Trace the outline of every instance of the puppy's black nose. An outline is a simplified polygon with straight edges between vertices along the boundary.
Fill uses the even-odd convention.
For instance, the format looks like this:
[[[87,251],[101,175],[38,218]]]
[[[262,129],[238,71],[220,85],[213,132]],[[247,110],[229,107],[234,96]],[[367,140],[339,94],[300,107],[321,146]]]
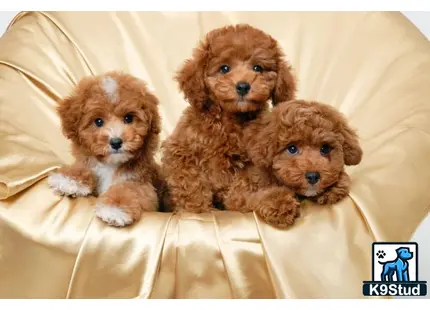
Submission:
[[[307,172],[306,171],[305,176],[309,184],[310,183],[312,185],[316,184],[319,181],[320,177],[320,173],[318,172]]]
[[[238,94],[242,96],[246,95],[249,92],[250,88],[251,88],[249,83],[245,82],[238,82],[236,85],[236,89]]]
[[[123,143],[122,139],[118,138],[113,138],[110,140],[110,144],[112,148],[116,150],[120,149]]]

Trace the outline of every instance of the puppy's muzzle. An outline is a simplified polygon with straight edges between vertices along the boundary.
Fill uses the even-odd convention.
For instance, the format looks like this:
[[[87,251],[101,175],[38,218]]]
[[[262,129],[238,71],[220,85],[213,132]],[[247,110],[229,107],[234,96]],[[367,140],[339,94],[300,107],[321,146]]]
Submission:
[[[320,173],[318,172],[307,172],[306,171],[305,176],[309,184],[314,185],[320,180]]]
[[[114,138],[110,139],[110,145],[114,150],[118,150],[122,147],[123,141],[121,138]]]
[[[249,91],[251,88],[250,84],[246,82],[238,82],[236,85],[236,89],[237,93],[241,96],[245,96]]]

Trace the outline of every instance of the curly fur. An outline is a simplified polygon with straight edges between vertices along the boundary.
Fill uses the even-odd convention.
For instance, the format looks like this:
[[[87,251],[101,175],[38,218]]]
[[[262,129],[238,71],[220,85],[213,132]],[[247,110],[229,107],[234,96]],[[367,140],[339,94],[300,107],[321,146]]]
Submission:
[[[247,25],[226,26],[211,31],[193,52],[192,58],[186,60],[178,72],[176,78],[180,88],[190,105],[184,112],[173,133],[163,143],[162,169],[168,189],[168,210],[184,209],[193,212],[203,212],[213,210],[215,205],[222,203],[225,195],[236,173],[242,170],[249,161],[243,142],[243,131],[253,119],[259,118],[262,113],[268,110],[270,100],[274,106],[279,102],[295,98],[296,82],[290,66],[285,60],[277,41],[262,31]],[[247,82],[250,87],[248,94],[241,94],[235,89],[240,82]],[[228,66],[228,72],[221,72],[223,66]]]
[[[157,189],[161,183],[160,179],[159,168],[154,159],[154,155],[159,145],[159,135],[161,128],[157,97],[148,90],[145,82],[131,75],[118,72],[108,72],[101,75],[82,78],[71,94],[59,102],[57,107],[64,135],[72,142],[72,152],[75,158],[75,163],[61,168],[47,180],[50,185],[58,194],[74,197],[91,195],[98,196],[97,202],[96,215],[110,225],[119,226],[128,225],[140,219],[142,211],[154,211],[158,209]],[[116,150],[110,143],[114,138],[122,140],[122,146]]]
[[[266,114],[260,119],[253,122],[245,131],[246,148],[253,163],[232,183],[231,190],[226,199],[226,209],[245,212],[256,211],[267,222],[280,227],[286,227],[292,224],[294,220],[299,214],[299,198],[308,198],[319,204],[334,204],[346,197],[349,192],[350,180],[344,169],[344,165],[358,165],[363,157],[357,133],[349,126],[345,116],[329,105],[313,101],[294,100],[278,104],[270,113]],[[309,172],[318,172],[320,177],[315,184],[311,184],[305,174]]]

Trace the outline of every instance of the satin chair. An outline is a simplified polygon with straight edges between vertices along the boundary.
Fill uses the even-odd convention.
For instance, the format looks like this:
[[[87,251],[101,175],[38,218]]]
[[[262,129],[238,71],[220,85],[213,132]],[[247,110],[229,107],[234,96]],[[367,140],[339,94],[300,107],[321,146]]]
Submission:
[[[401,13],[389,12],[105,12],[22,12],[13,20],[0,42],[0,298],[362,298],[362,281],[371,280],[373,241],[408,241],[430,209],[430,43]],[[162,140],[172,131],[186,104],[173,79],[174,73],[206,32],[223,24],[249,23],[266,31],[278,39],[299,80],[298,98],[325,101],[343,112],[360,135],[364,156],[361,165],[347,168],[353,182],[349,197],[335,205],[323,207],[304,201],[302,216],[292,228],[283,230],[268,226],[252,213],[221,212],[204,214],[185,214],[155,213],[145,214],[138,224],[120,229],[108,226],[94,217],[94,198],[71,198],[57,196],[47,187],[46,176],[61,165],[73,162],[68,142],[62,135],[58,116],[55,112],[56,99],[68,94],[82,76],[120,69],[145,79],[160,98],[163,123]]]

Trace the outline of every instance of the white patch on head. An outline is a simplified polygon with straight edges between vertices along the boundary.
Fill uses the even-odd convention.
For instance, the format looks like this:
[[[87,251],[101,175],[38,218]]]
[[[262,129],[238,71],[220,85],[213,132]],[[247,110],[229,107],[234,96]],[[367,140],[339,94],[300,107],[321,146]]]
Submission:
[[[96,216],[108,224],[113,226],[122,227],[131,224],[133,221],[132,217],[123,209],[117,206],[109,205],[97,204],[95,211]]]
[[[102,78],[102,87],[107,95],[109,99],[110,102],[114,104],[118,103],[119,99],[118,87],[118,83],[117,82],[113,77],[108,76]]]
[[[91,194],[89,187],[82,184],[77,181],[70,178],[60,173],[54,173],[48,177],[48,185],[55,190],[58,194],[75,197],[83,196],[87,196]]]
[[[92,166],[92,171],[97,177],[97,190],[98,196],[108,191],[112,185],[122,183],[128,180],[131,180],[136,176],[132,173],[123,173],[119,175],[115,173],[118,171],[119,164],[105,163],[99,162],[95,162]],[[109,157],[110,158],[118,156],[125,155],[127,154],[116,154]]]
[[[313,188],[309,188],[305,191],[304,196],[309,197],[313,197],[317,195],[318,193],[317,189]]]

